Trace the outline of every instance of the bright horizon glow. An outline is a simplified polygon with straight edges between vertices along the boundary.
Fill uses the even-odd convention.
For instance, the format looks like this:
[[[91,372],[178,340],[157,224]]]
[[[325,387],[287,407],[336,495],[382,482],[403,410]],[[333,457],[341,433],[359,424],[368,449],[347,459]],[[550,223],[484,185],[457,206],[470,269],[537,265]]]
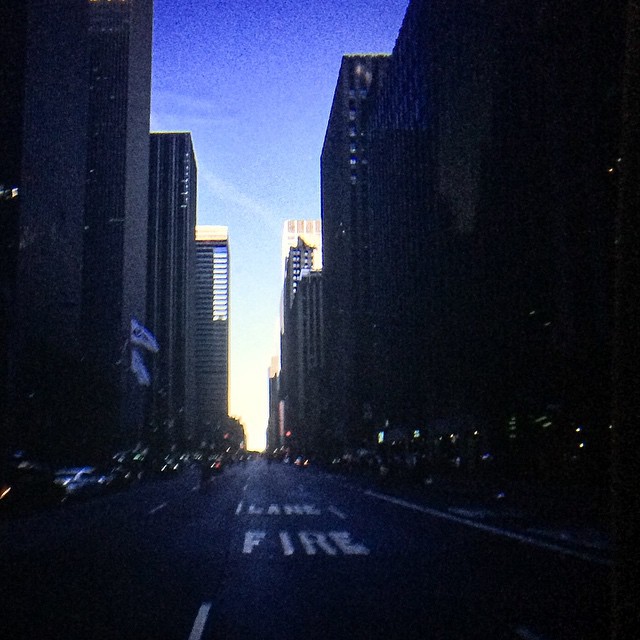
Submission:
[[[274,4],[265,0],[194,0],[188,3],[154,0],[154,32],[151,130],[156,131],[189,131],[192,135],[198,171],[197,224],[229,227],[230,283],[230,312],[229,413],[244,423],[248,449],[263,450],[268,418],[269,371],[273,357],[279,356],[279,311],[284,272],[281,257],[282,230],[285,219],[320,219],[320,156],[342,56],[358,51],[391,52],[409,0],[326,0],[322,3],[282,2]]]

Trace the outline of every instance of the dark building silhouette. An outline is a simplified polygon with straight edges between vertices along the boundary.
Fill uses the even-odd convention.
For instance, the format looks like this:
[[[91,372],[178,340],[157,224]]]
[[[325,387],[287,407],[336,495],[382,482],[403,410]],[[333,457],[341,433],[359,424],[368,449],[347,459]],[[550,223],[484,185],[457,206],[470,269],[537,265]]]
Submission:
[[[367,374],[376,355],[371,349],[372,320],[370,303],[371,297],[369,278],[371,251],[368,199],[368,105],[376,94],[383,79],[390,60],[388,55],[349,55],[343,57],[333,101],[321,157],[321,173],[324,307],[327,335],[332,336],[327,345],[327,397],[329,401],[327,420],[337,446],[357,441],[371,435],[368,417],[372,400],[371,377]]]
[[[492,449],[519,472],[548,472],[572,466],[602,466],[610,413],[610,370],[613,236],[621,80],[622,15],[605,2],[592,3],[589,10],[544,2],[524,5],[413,0],[408,8],[381,91],[369,116],[369,195],[374,351],[376,358],[374,421],[420,429],[438,424],[464,432],[489,431]]]
[[[268,387],[269,409],[268,425],[267,426],[265,451],[269,455],[273,454],[275,450],[282,446],[282,436],[280,426],[279,412],[280,402],[280,374],[278,360],[278,356],[272,357],[272,362],[268,372],[269,378]]]
[[[228,416],[229,332],[229,301],[230,273],[228,228],[221,226],[197,225],[196,230],[196,259],[194,285],[195,289],[195,361],[197,408],[197,437],[212,444],[219,444]]]
[[[281,338],[281,369],[279,383],[280,396],[284,403],[284,431],[292,433],[287,439],[295,448],[308,453],[318,449],[320,442],[319,434],[327,427],[324,423],[324,395],[322,390],[324,370],[324,331],[322,289],[322,270],[313,270],[317,249],[307,244],[302,238],[298,238],[297,246],[290,248],[286,261],[283,300],[283,330]]]
[[[0,407],[4,407],[0,421],[0,455],[2,455],[8,443],[13,437],[13,427],[7,409],[9,402],[9,360],[11,336],[15,321],[13,310],[15,306],[17,262],[19,239],[19,214],[23,127],[23,107],[26,40],[27,4],[23,2],[13,2],[0,5]]]
[[[151,370],[151,391],[146,419],[149,427],[148,436],[158,448],[166,449],[174,445],[184,446],[195,434],[195,421],[194,314],[195,228],[196,222],[197,168],[190,132],[176,133],[152,133],[150,140],[150,165],[148,241],[147,327],[152,330],[162,349],[153,358]]]
[[[141,399],[129,373],[125,347],[132,315],[144,322],[145,304],[149,123],[151,63],[152,1],[118,2],[71,0],[57,3],[29,0],[25,55],[22,160],[20,184],[20,240],[18,261],[14,373],[13,403],[17,439],[26,446],[49,456],[72,454],[99,457],[136,439],[141,419]]]

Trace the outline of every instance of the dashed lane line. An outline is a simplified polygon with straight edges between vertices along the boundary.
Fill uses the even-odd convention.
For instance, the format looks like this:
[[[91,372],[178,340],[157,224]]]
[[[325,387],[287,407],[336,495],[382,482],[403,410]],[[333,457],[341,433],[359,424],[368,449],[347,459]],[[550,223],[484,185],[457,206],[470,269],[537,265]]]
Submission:
[[[157,506],[148,512],[148,515],[152,515],[159,511],[167,506],[167,504],[166,502]]]
[[[199,640],[201,639],[212,604],[210,602],[206,602],[201,605],[190,634],[188,640]]]
[[[524,535],[464,518],[434,509],[416,504],[397,498],[368,490],[364,492],[365,495],[389,502],[399,506],[470,527],[495,535],[554,552],[586,561],[607,566],[614,565],[610,560],[601,558],[572,549],[544,541]]]

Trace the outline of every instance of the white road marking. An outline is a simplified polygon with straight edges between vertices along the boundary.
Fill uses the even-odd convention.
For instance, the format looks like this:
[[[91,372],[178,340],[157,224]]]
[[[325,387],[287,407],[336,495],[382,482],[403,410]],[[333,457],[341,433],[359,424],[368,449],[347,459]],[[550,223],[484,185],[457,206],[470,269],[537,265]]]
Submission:
[[[350,555],[367,556],[371,551],[364,545],[353,541],[350,533],[346,531],[319,532],[315,531],[300,531],[295,534],[300,544],[307,555],[316,556],[320,550],[327,555],[333,556],[342,555]],[[266,539],[267,531],[252,530],[245,533],[243,548],[243,554],[250,554]],[[294,544],[294,537],[288,531],[279,531],[278,535],[284,556],[294,555],[296,551],[296,544]]]
[[[240,501],[235,511],[236,515],[239,515],[242,510],[243,506],[243,501]]]
[[[492,515],[492,513],[485,509],[473,509],[457,508],[449,507],[448,511],[457,515],[468,518],[484,518],[488,516]]]
[[[294,547],[290,535],[286,532],[280,532],[279,535],[283,549],[284,556],[288,556],[293,555],[294,551]]]
[[[193,487],[192,487],[191,491],[194,492],[198,490],[199,488],[199,486],[197,485]]]
[[[524,640],[546,640],[544,636],[533,632],[529,629],[523,626],[515,628],[515,633]]]
[[[333,506],[329,506],[328,509],[329,511],[341,519],[346,519],[346,515]]]
[[[244,485],[243,490],[243,491],[247,491],[248,485],[248,483]]]
[[[188,640],[200,640],[204,631],[204,628],[212,605],[208,602],[204,602],[201,606],[199,610],[192,629]]]
[[[148,515],[152,515],[159,511],[168,505],[166,504],[168,503],[163,503],[157,506],[153,509],[148,512]]]
[[[259,545],[264,539],[266,535],[266,531],[246,531],[243,548],[243,553],[248,554],[252,552],[253,548]]]
[[[342,531],[344,532],[330,532],[328,535],[344,555],[369,555],[369,549],[363,545],[355,543],[351,540],[351,536],[348,532]]]
[[[270,515],[304,515],[319,516],[322,512],[315,505],[305,504],[296,504],[292,505],[288,504],[284,505],[272,504],[267,508],[253,504],[250,504],[247,510],[246,510],[249,515]],[[236,511],[237,515],[240,511]]]
[[[307,555],[315,555],[317,551],[316,549],[316,545],[326,553],[326,554],[334,556],[337,554],[337,550],[328,543],[327,537],[324,533],[302,531],[297,534]]]
[[[468,526],[486,532],[533,546],[601,565],[611,566],[614,564],[609,560],[600,558],[571,549],[539,540],[534,538],[467,519],[427,507],[411,503],[401,499],[371,491],[364,491],[365,495],[377,498],[397,505],[433,516]]]

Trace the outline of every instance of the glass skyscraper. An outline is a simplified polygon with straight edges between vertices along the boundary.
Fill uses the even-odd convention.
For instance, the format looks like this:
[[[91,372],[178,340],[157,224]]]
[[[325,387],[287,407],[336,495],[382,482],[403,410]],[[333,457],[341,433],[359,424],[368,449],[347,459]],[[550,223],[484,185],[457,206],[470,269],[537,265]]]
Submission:
[[[221,226],[197,225],[196,230],[195,305],[195,361],[197,400],[198,432],[202,439],[211,442],[216,440],[228,416],[229,330],[229,243],[227,227]]]

